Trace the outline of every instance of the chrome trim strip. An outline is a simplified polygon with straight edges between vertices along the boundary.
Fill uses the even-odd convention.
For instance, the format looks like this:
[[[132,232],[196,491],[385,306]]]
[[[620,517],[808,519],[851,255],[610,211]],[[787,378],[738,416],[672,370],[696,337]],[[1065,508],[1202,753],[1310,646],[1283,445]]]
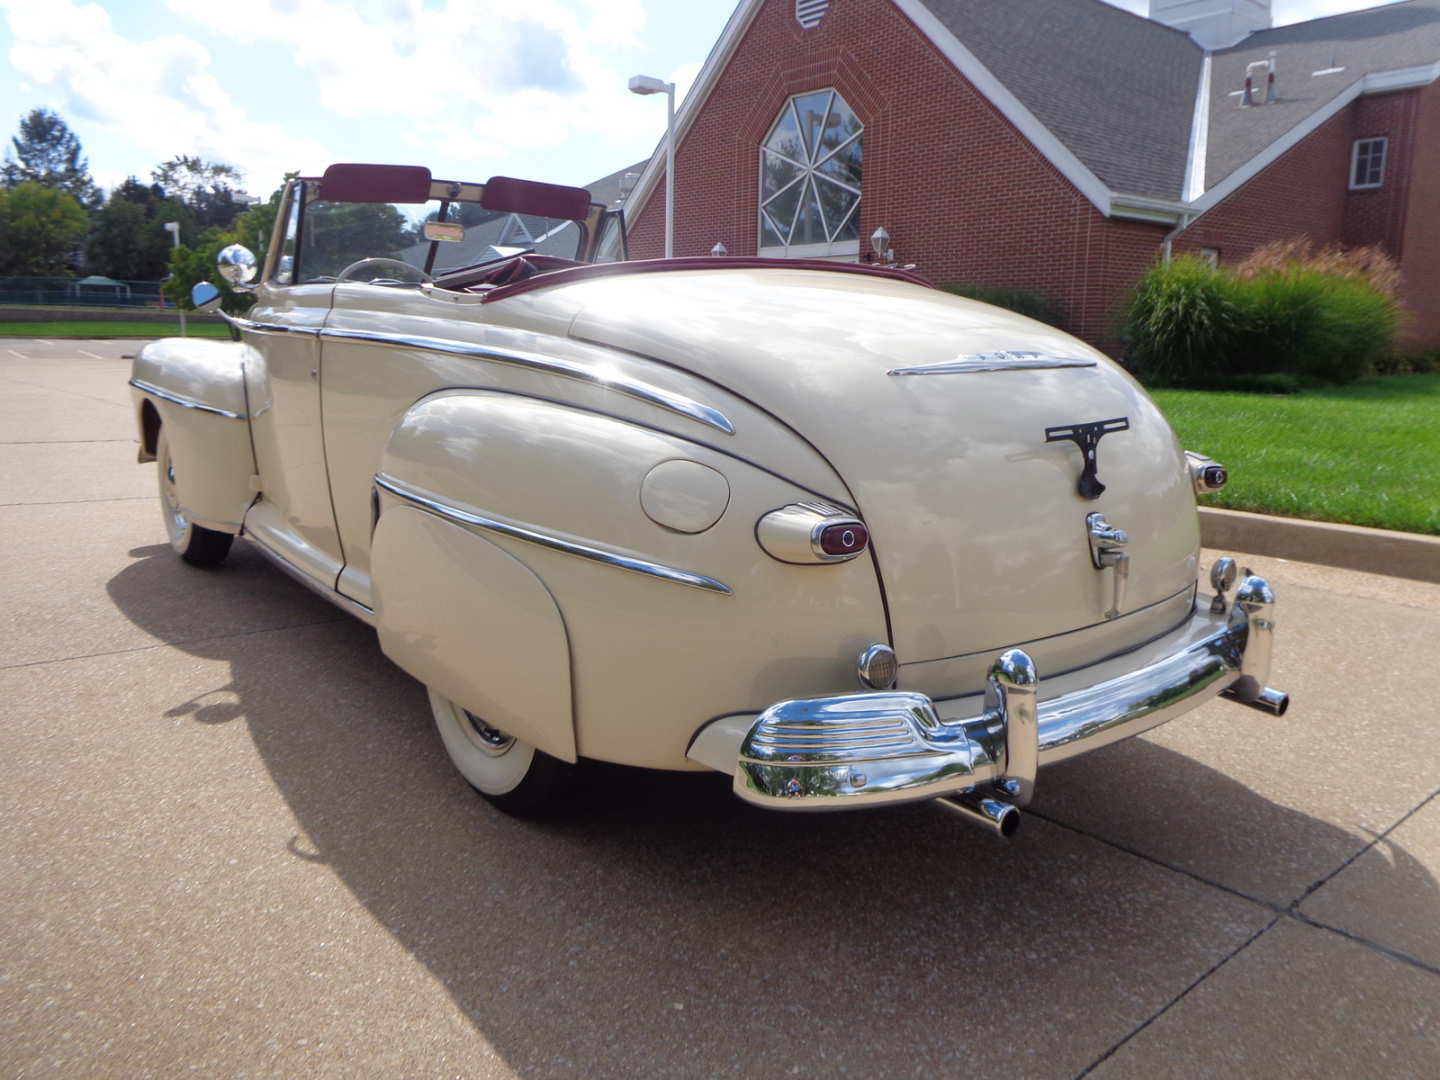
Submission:
[[[990,353],[963,355],[953,360],[930,364],[890,369],[887,374],[893,376],[944,374],[1020,370],[1091,367],[1099,366],[1097,361],[1083,358],[1054,356],[1032,351],[1000,351]]]
[[[239,329],[262,333],[281,334],[293,334],[319,336],[321,332],[320,328],[302,327],[297,327],[281,324],[257,322],[239,317],[226,315],[227,322]]]
[[[527,353],[498,350],[455,340],[408,335],[326,328],[316,331],[321,337],[406,347],[503,363],[595,384],[662,408],[731,435],[736,432],[733,423],[719,410],[639,380],[604,376],[579,363]]]
[[[377,626],[373,609],[338,592],[313,578],[283,556],[250,534],[244,534],[245,539],[280,571],[318,595],[372,627]]]
[[[547,533],[480,515],[437,500],[429,494],[382,473],[374,477],[375,485],[399,497],[460,524],[488,530],[513,538],[615,567],[730,596],[732,589],[720,582],[706,576],[602,549],[576,543]]]
[[[208,405],[197,400],[170,392],[138,379],[131,378],[129,385],[143,392],[184,407],[221,416],[229,419],[244,420],[244,414]]]

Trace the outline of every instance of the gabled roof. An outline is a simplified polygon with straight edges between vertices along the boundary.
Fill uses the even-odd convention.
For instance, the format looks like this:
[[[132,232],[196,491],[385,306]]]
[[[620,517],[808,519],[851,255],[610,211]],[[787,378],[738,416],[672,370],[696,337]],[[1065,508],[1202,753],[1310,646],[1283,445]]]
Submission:
[[[889,0],[1101,213],[1175,222],[1206,211],[1361,93],[1421,85],[1440,79],[1440,0],[1413,0],[1259,32],[1232,47],[1209,55],[1187,34],[1097,0]],[[676,117],[677,138],[683,139],[764,0],[741,0]],[[1230,92],[1241,88],[1247,62],[1268,58],[1273,49],[1278,69],[1278,102],[1241,109]],[[628,203],[638,210],[652,194],[664,163],[658,153],[645,169]],[[1345,72],[1311,76],[1330,67],[1345,67]]]
[[[585,185],[591,196],[592,201],[613,209],[622,202],[629,193],[629,186],[625,182],[625,176],[633,174],[633,178],[638,178],[649,162],[648,158]]]
[[[1440,64],[1440,0],[1412,0],[1258,32],[1232,47],[1215,53],[1212,59],[1208,148],[1205,164],[1206,187],[1213,187],[1343,96],[1347,102],[1361,92],[1385,87],[1362,85],[1367,78]],[[1275,54],[1277,98],[1275,103],[1243,109],[1239,103],[1247,64],[1268,59]],[[1413,72],[1413,81],[1393,80],[1397,86],[1432,81],[1439,72]]]
[[[1176,200],[1182,197],[1194,104],[1205,52],[1185,33],[1097,0],[923,0],[926,7],[999,79],[1110,189]]]

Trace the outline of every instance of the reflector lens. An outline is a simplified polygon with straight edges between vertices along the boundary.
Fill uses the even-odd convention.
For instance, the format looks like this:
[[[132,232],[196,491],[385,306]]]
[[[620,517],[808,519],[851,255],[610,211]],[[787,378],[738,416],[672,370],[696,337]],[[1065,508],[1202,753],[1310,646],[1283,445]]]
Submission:
[[[854,522],[828,526],[820,532],[819,545],[825,554],[836,556],[857,554],[865,549],[868,542],[868,532],[864,525]]]
[[[1224,467],[1217,465],[1208,465],[1201,472],[1202,481],[1206,487],[1212,490],[1219,490],[1226,486],[1228,479],[1228,474]]]

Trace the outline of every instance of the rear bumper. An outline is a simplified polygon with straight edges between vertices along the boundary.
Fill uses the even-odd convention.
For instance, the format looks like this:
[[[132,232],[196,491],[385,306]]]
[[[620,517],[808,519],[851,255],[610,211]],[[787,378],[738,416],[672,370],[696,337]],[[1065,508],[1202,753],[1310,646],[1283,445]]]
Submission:
[[[1227,605],[1200,601],[1183,627],[1150,646],[1042,684],[1029,657],[1017,648],[999,654],[992,665],[985,694],[937,702],[922,694],[895,690],[779,702],[758,715],[724,717],[703,728],[691,745],[690,758],[733,775],[735,793],[751,803],[783,810],[824,810],[877,806],[983,790],[1017,805],[1025,805],[1034,789],[1036,767],[1090,751],[1153,728],[1221,694],[1272,712],[1284,712],[1285,695],[1267,688],[1276,599],[1263,578],[1247,577]]]

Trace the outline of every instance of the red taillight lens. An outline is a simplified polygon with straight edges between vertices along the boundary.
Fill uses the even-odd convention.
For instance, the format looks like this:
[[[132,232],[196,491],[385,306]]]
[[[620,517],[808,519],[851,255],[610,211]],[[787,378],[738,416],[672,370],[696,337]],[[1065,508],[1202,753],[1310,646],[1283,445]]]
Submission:
[[[819,538],[819,546],[825,554],[835,556],[848,556],[858,554],[866,548],[868,541],[868,532],[864,525],[854,522],[828,526],[821,531]]]

